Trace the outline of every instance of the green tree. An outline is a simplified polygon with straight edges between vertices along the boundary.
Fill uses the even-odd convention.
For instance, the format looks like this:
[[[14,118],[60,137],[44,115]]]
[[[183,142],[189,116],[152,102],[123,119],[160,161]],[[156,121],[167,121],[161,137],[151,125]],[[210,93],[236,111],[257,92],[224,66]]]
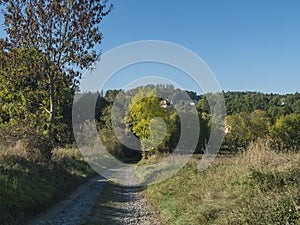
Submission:
[[[256,110],[250,114],[250,129],[252,142],[258,138],[266,138],[269,133],[269,129],[271,125],[271,120],[268,116],[266,112],[262,110]]]
[[[142,151],[143,149],[145,158],[148,154],[144,151],[148,151],[149,155],[159,152],[170,152],[174,147],[176,141],[172,137],[176,132],[178,119],[173,108],[161,108],[159,102],[159,98],[155,96],[142,97],[139,101],[135,101],[133,97],[133,103],[130,107],[130,114],[128,118],[129,123],[132,131],[141,141]],[[139,96],[144,90],[142,88],[140,93],[138,92],[135,97]]]
[[[207,113],[208,115],[210,112],[210,107],[206,96],[204,96],[197,102],[196,107],[198,111]]]
[[[107,101],[112,102],[114,101],[117,96],[121,91],[122,90],[109,90],[107,91],[106,92],[105,97]]]
[[[119,151],[122,149],[122,145],[114,134],[111,126],[111,122],[110,118],[111,112],[111,106],[109,106],[104,109],[104,110],[101,117],[101,120],[100,120],[102,123],[100,127],[100,136],[103,143],[109,152],[114,155],[118,157],[123,157],[122,151]]]
[[[48,94],[47,85],[42,78],[42,73],[37,69],[44,59],[43,55],[34,49],[18,48],[20,49],[14,49],[8,53],[3,51],[0,55],[2,65],[0,69],[0,116],[2,124],[2,137],[9,141],[15,141],[19,139],[25,140],[32,145],[31,147],[39,149],[48,160],[51,156],[50,149],[54,146],[54,142],[61,143],[62,133],[66,136],[70,136],[71,130],[66,128],[66,123],[60,123],[60,126],[55,128],[55,132],[52,136],[49,132],[48,111],[47,107],[48,101]],[[62,86],[56,93],[59,103],[57,108],[61,113],[55,120],[60,120],[65,109],[70,106],[72,101],[70,88]],[[54,85],[60,85],[58,82]],[[67,131],[69,134],[65,135]]]
[[[2,0],[0,2],[3,8],[2,12],[4,16],[4,28],[8,36],[7,36],[4,47],[10,51],[15,48],[36,49],[43,57],[43,61],[37,64],[38,68],[35,69],[41,73],[40,79],[44,82],[48,93],[48,102],[45,108],[49,118],[50,123],[54,123],[57,112],[59,98],[56,94],[59,89],[63,87],[75,87],[78,83],[81,76],[81,70],[90,68],[95,61],[99,59],[99,54],[94,49],[95,45],[101,43],[102,35],[99,29],[99,24],[102,20],[110,11],[111,7],[105,10],[106,5],[106,1],[94,0],[85,1],[77,0],[50,1],[40,0]],[[56,85],[60,79],[62,82],[60,86]]]
[[[50,153],[54,143],[61,142],[66,120],[63,116],[70,112],[72,99],[72,95],[77,87],[83,70],[92,68],[93,63],[99,59],[99,53],[94,50],[95,45],[100,44],[102,39],[102,34],[99,29],[99,24],[110,11],[113,6],[106,7],[107,1],[94,0],[90,1],[72,0],[55,1],[35,0],[1,0],[1,4],[4,17],[4,26],[7,36],[6,40],[1,39],[1,55],[2,59],[1,85],[3,85],[2,95],[5,95],[6,109],[1,111],[7,111],[7,107],[11,106],[10,115],[2,114],[5,121],[15,118],[17,120],[34,117],[31,127],[41,127],[40,132],[47,136],[45,143],[50,145],[46,148]],[[12,104],[7,103],[10,97],[13,102]],[[21,120],[14,124],[21,126]],[[68,121],[70,126],[71,117],[69,116]]]
[[[245,114],[230,115],[226,117],[226,124],[228,131],[226,135],[225,136],[225,142],[224,146],[227,150],[232,151],[234,151],[245,150],[251,140],[251,133],[249,127],[249,120],[248,115],[244,113]]]
[[[296,114],[291,114],[280,117],[275,124],[271,127],[270,131],[271,137],[275,143],[278,150],[282,151],[285,150],[290,150],[294,151],[299,150],[300,144],[299,135],[300,137],[300,115]]]

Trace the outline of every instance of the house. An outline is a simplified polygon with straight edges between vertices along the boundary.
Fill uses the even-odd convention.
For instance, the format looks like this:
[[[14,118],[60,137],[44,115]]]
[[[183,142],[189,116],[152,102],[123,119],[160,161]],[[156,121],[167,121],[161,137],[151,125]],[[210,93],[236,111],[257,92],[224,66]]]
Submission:
[[[170,106],[170,101],[167,99],[161,99],[160,102],[160,106],[163,108],[168,108],[166,107]]]
[[[189,103],[190,105],[191,106],[195,106],[197,102],[197,100],[193,100]]]

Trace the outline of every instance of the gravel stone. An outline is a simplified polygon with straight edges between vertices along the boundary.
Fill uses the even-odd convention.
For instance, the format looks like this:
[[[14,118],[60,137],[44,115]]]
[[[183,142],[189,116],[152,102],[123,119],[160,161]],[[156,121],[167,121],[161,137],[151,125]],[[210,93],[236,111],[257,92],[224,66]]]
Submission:
[[[127,185],[120,185],[116,186],[115,192],[114,196],[111,196],[112,199],[117,199],[118,203],[118,207],[112,207],[107,216],[112,217],[115,224],[130,225],[158,225],[162,224],[159,220],[159,211],[154,210],[142,193],[142,187],[139,186],[133,172],[133,167],[127,168],[125,169],[119,169],[115,177],[122,183]],[[53,208],[29,223],[29,225],[79,225],[89,220],[93,207],[96,207],[96,201],[101,197],[101,193],[107,181],[106,179],[101,176],[97,176],[76,190],[68,199],[58,203]],[[100,217],[104,215],[96,215]]]
[[[81,224],[84,219],[88,217],[93,206],[94,201],[101,193],[106,181],[102,176],[97,176],[89,181],[89,182],[81,186],[72,194],[67,199],[62,201],[58,203],[53,207],[45,213],[39,216],[27,224],[31,225],[77,225]]]

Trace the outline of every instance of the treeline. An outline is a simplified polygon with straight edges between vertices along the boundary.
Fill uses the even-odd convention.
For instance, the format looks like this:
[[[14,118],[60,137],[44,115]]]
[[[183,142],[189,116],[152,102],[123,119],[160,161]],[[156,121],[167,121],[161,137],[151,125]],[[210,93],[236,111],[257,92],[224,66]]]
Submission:
[[[221,148],[221,152],[230,152],[232,153],[245,150],[250,143],[260,138],[269,142],[275,151],[298,151],[300,143],[299,139],[300,131],[300,93],[282,95],[276,94],[267,94],[256,92],[223,92],[225,100],[227,113],[225,120],[225,137]],[[97,110],[102,112],[97,114],[99,129],[102,140],[109,150],[118,155],[123,155],[128,153],[128,148],[120,142],[113,131],[111,123],[111,110],[116,96],[122,95],[129,100],[127,105],[118,106],[120,110],[129,110],[116,115],[118,118],[118,126],[126,131],[122,134],[126,136],[126,132],[131,132],[140,139],[140,145],[143,150],[148,150],[148,154],[154,154],[157,152],[172,152],[178,143],[180,135],[180,120],[175,108],[171,106],[161,108],[160,101],[167,98],[152,97],[157,95],[157,90],[164,88],[166,93],[173,93],[173,97],[180,94],[180,91],[171,86],[158,85],[158,86],[149,86],[135,89],[129,93],[122,90],[108,90],[104,96],[99,97],[97,106],[102,104],[103,108]],[[194,105],[197,111],[200,125],[200,132],[195,153],[203,153],[207,144],[210,133],[211,119],[210,107],[206,97],[211,94],[203,95],[198,95],[194,92],[190,91],[186,91],[192,101],[183,102],[182,105],[187,107],[187,111]],[[151,148],[151,139],[150,122],[154,117],[159,117],[165,121],[167,131],[165,136],[159,145]],[[153,135],[163,135],[162,121],[155,126],[159,132]],[[135,98],[150,95],[140,101],[133,103]]]
[[[122,90],[108,90],[104,96],[99,95],[96,105],[101,107],[96,108],[96,118],[101,139],[108,150],[117,157],[130,157],[138,155],[147,156],[158,153],[171,153],[179,143],[181,132],[181,126],[180,116],[177,110],[181,111],[181,116],[187,118],[194,113],[195,117],[199,121],[201,133],[195,138],[196,142],[195,146],[198,151],[202,151],[205,147],[209,134],[209,115],[204,113],[200,117],[195,109],[192,113],[193,106],[190,104],[193,103],[186,92],[176,89],[172,86],[158,85],[157,86],[149,85],[148,86],[137,88],[126,92]],[[181,143],[181,149],[188,148],[190,144],[194,140],[187,140]],[[175,100],[179,103],[175,109],[171,99]],[[92,95],[90,92],[84,96]],[[120,132],[115,133],[117,128]],[[134,150],[142,150],[142,152]]]
[[[181,123],[178,111],[171,102],[177,99],[178,107],[188,114],[195,108],[200,126],[200,131],[195,153],[204,153],[210,135],[211,125],[211,117],[210,106],[207,99],[212,94],[200,95],[191,91],[182,91],[170,85],[149,85],[128,91],[118,90],[110,90],[96,94],[97,102],[95,110],[95,119],[97,123],[99,134],[106,148],[114,155],[121,158],[140,155],[139,151],[134,150],[129,146],[135,144],[136,148],[144,150],[144,156],[159,153],[172,152],[179,142],[181,131]],[[40,87],[43,83],[29,81],[29,77],[24,76],[27,71],[22,71],[23,79],[11,81],[8,86],[2,86],[0,104],[0,137],[2,145],[16,144],[16,142],[22,140],[32,154],[41,153],[47,159],[51,158],[51,150],[56,146],[64,146],[75,142],[72,132],[72,119],[71,114],[74,90],[60,86],[59,99],[60,103],[57,109],[56,125],[49,129],[49,123],[47,119],[47,113],[43,107],[42,102],[47,103],[48,99],[41,100],[48,94]],[[226,152],[236,152],[245,150],[249,144],[259,138],[266,140],[272,145],[274,150],[281,151],[298,151],[300,143],[299,139],[300,131],[300,93],[282,95],[276,94],[267,94],[256,92],[223,92],[227,113],[225,120],[225,136],[221,151]],[[36,55],[28,51],[19,53],[20,62],[25,61]],[[95,98],[95,94],[83,92],[81,100],[89,105],[90,99]],[[7,78],[2,68],[0,82],[4,85]],[[113,127],[117,127],[120,131],[117,136]],[[151,120],[158,117],[162,120]],[[34,92],[35,85],[38,92]],[[14,95],[10,91],[14,89]],[[189,98],[184,97],[185,93]]]
[[[281,151],[296,151],[299,149],[300,121],[300,93],[282,95],[276,94],[266,94],[255,92],[226,92],[224,94],[227,111],[226,123],[228,132],[225,136],[225,141],[223,147],[231,151],[244,150],[250,142],[254,141],[258,138],[262,138],[271,143],[274,150]]]
[[[266,94],[258,92],[224,92],[225,102],[226,102],[227,114],[230,115],[241,113],[250,113],[256,110],[261,110],[265,111],[273,122],[280,117],[289,114],[293,113],[300,114],[300,93],[280,95],[281,94]]]

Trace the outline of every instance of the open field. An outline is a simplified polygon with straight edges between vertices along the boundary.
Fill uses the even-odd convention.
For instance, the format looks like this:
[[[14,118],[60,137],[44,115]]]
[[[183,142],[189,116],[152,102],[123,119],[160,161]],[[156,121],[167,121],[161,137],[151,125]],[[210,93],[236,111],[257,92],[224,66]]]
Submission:
[[[280,154],[275,153],[268,148],[264,143],[255,143],[250,146],[247,152],[234,157],[218,157],[208,169],[202,172],[197,172],[197,165],[199,162],[199,157],[195,157],[180,171],[172,178],[161,183],[149,186],[145,189],[144,193],[151,202],[155,204],[169,224],[198,224],[251,224],[255,225],[260,224],[300,224],[300,153]]]

